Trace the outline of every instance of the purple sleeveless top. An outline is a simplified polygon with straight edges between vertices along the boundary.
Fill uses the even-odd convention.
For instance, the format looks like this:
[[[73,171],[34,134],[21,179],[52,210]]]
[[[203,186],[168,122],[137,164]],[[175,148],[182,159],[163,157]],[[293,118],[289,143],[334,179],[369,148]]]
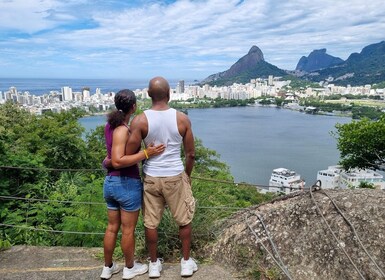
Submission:
[[[108,168],[107,173],[107,175],[112,176],[123,176],[140,179],[138,164],[134,164],[134,165],[120,169]],[[112,128],[111,127],[109,123],[108,122],[105,126],[104,134],[105,136],[107,152],[108,158],[111,158],[112,142],[114,129]]]

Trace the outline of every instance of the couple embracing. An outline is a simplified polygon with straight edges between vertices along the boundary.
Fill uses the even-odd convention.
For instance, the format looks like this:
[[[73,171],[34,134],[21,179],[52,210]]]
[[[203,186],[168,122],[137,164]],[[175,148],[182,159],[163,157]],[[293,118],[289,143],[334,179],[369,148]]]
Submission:
[[[192,194],[190,177],[194,164],[194,140],[190,121],[186,115],[169,107],[168,102],[170,98],[170,87],[167,81],[161,77],[155,77],[149,81],[148,93],[152,101],[152,107],[134,118],[129,128],[128,123],[136,108],[136,96],[131,90],[120,90],[115,97],[115,103],[116,109],[108,115],[108,121],[105,127],[105,135],[107,151],[107,156],[103,163],[108,170],[104,185],[104,196],[108,210],[108,224],[104,238],[104,258],[105,262],[101,276],[102,279],[108,279],[120,270],[112,258],[119,229],[122,229],[121,247],[125,258],[125,266],[123,270],[123,279],[131,279],[148,271],[150,279],[159,277],[162,270],[162,263],[157,254],[158,228],[166,203],[179,227],[179,235],[182,243],[181,276],[191,276],[198,268],[194,260],[190,256],[190,250],[192,230],[191,223],[195,209],[195,201]],[[134,261],[135,243],[135,229],[141,207],[143,211],[143,217],[145,229],[146,243],[149,253],[149,264],[141,264]],[[140,177],[138,163],[143,161],[143,185]],[[182,145],[185,153],[185,165],[181,158],[181,149]],[[146,148],[141,151],[141,143],[143,139]]]

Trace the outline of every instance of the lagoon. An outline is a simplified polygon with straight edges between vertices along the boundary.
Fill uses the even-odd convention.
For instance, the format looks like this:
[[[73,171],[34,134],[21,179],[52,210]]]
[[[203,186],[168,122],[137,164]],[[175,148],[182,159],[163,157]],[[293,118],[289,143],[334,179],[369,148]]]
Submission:
[[[217,152],[220,156],[220,160],[228,164],[236,182],[244,182],[252,184],[267,185],[273,169],[282,167],[297,171],[306,181],[306,186],[313,184],[316,180],[317,171],[338,163],[340,156],[336,145],[336,141],[330,133],[335,130],[336,123],[348,123],[352,119],[334,116],[311,115],[289,110],[267,107],[251,106],[245,107],[198,109],[188,109],[188,115],[192,124],[194,136],[202,140],[204,146]],[[95,116],[80,119],[80,123],[85,127],[87,131],[105,123],[105,116]]]

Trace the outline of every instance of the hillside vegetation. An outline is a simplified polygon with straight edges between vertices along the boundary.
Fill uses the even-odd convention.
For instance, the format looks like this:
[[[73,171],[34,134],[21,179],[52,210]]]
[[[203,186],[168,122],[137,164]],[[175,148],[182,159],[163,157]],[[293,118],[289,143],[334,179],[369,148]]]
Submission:
[[[54,246],[78,246],[101,247],[104,231],[107,223],[105,205],[102,192],[105,173],[100,167],[106,152],[102,125],[84,137],[84,129],[77,120],[83,114],[78,109],[58,114],[49,113],[41,116],[32,115],[10,103],[0,105],[0,209],[1,215],[0,248],[18,244]],[[196,163],[193,174],[193,190],[198,208],[193,222],[194,232],[193,250],[195,255],[199,256],[202,247],[215,238],[216,230],[215,225],[224,218],[242,208],[258,204],[271,198],[257,192],[256,187],[235,185],[227,165],[220,161],[217,153],[204,147],[200,140],[196,138]],[[166,259],[179,257],[179,244],[177,227],[170,214],[166,212],[159,230],[160,234],[160,255]],[[140,219],[137,229],[137,254],[145,258],[146,252],[144,247],[143,224]]]

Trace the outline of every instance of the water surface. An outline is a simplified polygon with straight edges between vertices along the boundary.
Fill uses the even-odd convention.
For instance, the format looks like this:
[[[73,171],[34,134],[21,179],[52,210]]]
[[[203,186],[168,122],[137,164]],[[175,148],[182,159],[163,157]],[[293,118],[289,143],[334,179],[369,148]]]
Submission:
[[[194,135],[202,140],[204,146],[220,153],[220,159],[229,165],[232,174],[237,182],[244,182],[255,184],[267,185],[273,169],[283,167],[297,171],[306,181],[308,186],[316,181],[317,170],[325,169],[330,165],[336,165],[339,160],[339,152],[336,146],[336,141],[329,132],[335,131],[335,124],[351,122],[350,118],[330,116],[310,115],[284,109],[279,109],[267,107],[238,107],[234,108],[198,109],[189,109],[188,114],[191,121]],[[80,119],[81,123],[89,130],[105,123],[105,115]]]

